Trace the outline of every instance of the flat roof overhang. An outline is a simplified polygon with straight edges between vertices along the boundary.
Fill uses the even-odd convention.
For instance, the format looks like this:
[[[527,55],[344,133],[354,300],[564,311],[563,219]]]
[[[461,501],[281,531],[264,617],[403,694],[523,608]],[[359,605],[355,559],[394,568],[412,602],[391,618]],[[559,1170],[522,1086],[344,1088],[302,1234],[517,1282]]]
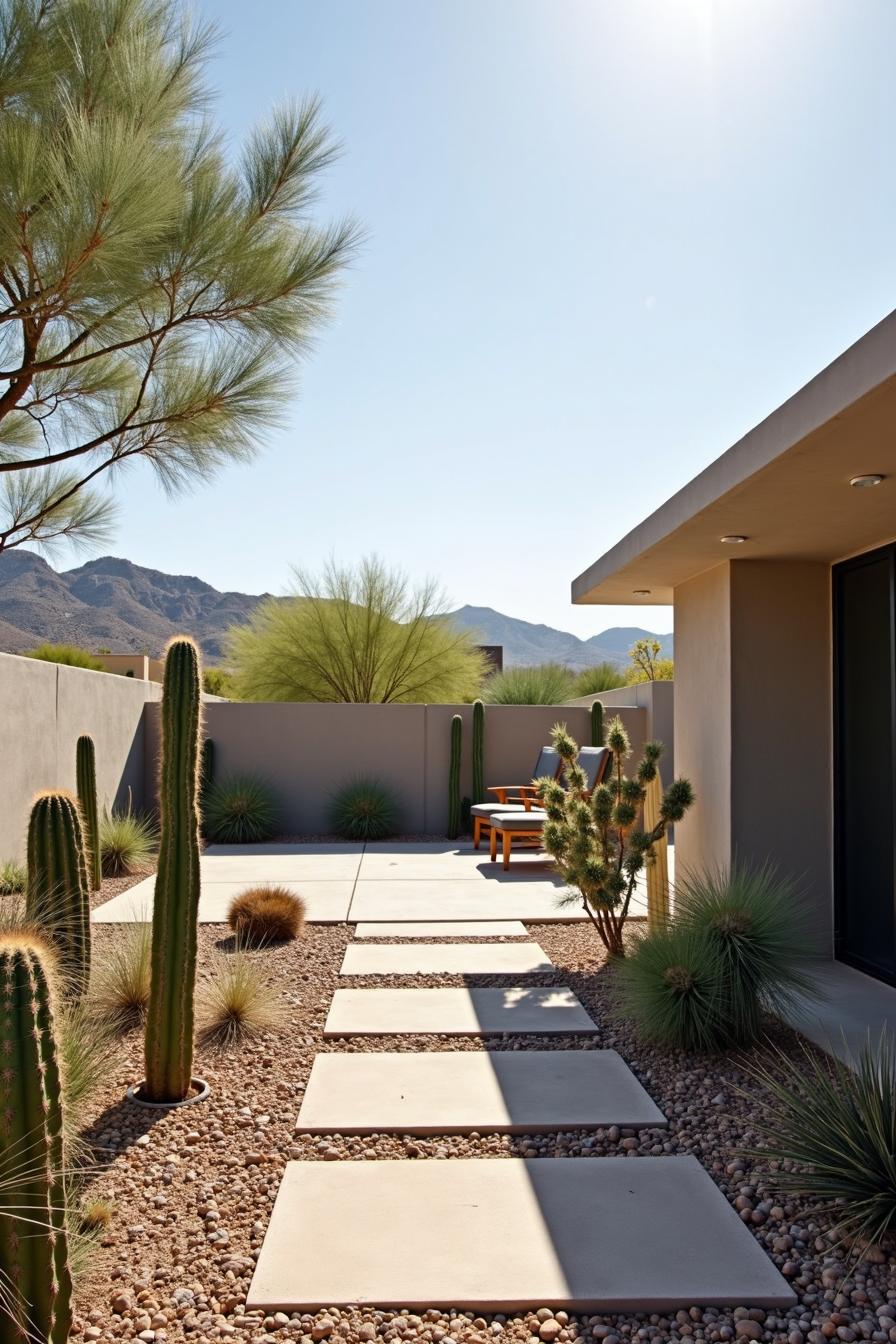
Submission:
[[[571,599],[578,604],[650,605],[671,603],[675,586],[727,560],[765,559],[835,561],[896,538],[896,311],[882,321],[574,580]],[[880,486],[865,489],[849,488],[851,477],[875,472],[887,477]],[[749,539],[742,545],[724,544],[720,537],[741,534]]]

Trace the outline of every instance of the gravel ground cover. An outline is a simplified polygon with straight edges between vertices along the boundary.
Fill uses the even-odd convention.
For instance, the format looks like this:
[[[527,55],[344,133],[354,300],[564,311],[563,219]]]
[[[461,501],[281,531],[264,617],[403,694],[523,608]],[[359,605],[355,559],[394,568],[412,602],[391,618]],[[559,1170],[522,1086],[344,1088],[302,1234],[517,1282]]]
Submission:
[[[807,1344],[867,1339],[896,1344],[896,1268],[875,1248],[848,1276],[808,1210],[772,1199],[750,1162],[735,1155],[756,1140],[750,1125],[761,1098],[743,1102],[733,1089],[746,1081],[735,1060],[674,1056],[643,1047],[610,1012],[612,976],[589,925],[527,924],[558,968],[555,976],[530,977],[533,984],[566,983],[576,992],[599,1024],[595,1036],[490,1038],[386,1037],[323,1042],[321,1032],[334,989],[372,981],[337,976],[351,928],[311,925],[299,941],[260,953],[272,991],[288,1008],[289,1026],[225,1055],[198,1051],[197,1070],[213,1087],[209,1102],[157,1116],[123,1099],[126,1087],[142,1074],[142,1041],[139,1031],[123,1037],[85,1133],[96,1164],[85,1194],[111,1201],[115,1213],[79,1289],[76,1338],[103,1341],[137,1338],[145,1344],[176,1340],[333,1341],[520,1341],[763,1340]],[[799,1295],[798,1305],[787,1313],[693,1308],[670,1316],[568,1316],[533,1303],[530,1312],[510,1317],[454,1312],[330,1308],[313,1316],[245,1312],[246,1293],[286,1160],[446,1160],[469,1155],[494,1160],[511,1157],[696,1154]],[[293,1127],[315,1052],[329,1050],[590,1049],[616,1047],[669,1119],[669,1131],[579,1130],[550,1135],[417,1137],[296,1136]],[[507,984],[506,977],[388,977],[388,984]],[[230,944],[221,925],[200,927],[200,974],[215,951]],[[116,934],[114,925],[95,928],[95,957]],[[773,1036],[787,1051],[794,1047],[794,1034],[777,1026]],[[135,881],[105,882],[100,898],[107,899]],[[425,1210],[408,1213],[425,1226]]]

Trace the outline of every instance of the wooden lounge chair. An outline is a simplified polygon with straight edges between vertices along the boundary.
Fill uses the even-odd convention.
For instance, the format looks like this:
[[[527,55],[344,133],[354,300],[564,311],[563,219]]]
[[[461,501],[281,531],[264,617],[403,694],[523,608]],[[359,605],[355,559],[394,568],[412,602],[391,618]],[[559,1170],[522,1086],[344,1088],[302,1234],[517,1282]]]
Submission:
[[[490,830],[491,816],[505,812],[527,811],[538,802],[534,780],[547,776],[554,778],[558,776],[562,763],[554,746],[543,746],[540,751],[531,777],[528,784],[492,786],[486,791],[497,795],[494,801],[473,805],[470,810],[472,820],[474,848],[478,850],[483,833]]]
[[[547,813],[542,809],[530,806],[494,814],[490,819],[490,859],[496,862],[498,839],[500,835],[502,850],[502,860],[504,871],[509,868],[513,842],[522,842],[524,848],[539,848]],[[605,747],[582,747],[577,761],[586,774],[586,794],[588,797],[605,776],[611,757],[609,749]]]

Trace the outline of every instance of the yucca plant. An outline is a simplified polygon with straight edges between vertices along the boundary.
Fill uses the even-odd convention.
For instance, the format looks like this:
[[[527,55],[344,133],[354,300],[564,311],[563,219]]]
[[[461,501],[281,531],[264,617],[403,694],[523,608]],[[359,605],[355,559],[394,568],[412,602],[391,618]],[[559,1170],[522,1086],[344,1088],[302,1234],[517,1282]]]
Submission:
[[[258,777],[251,775],[231,775],[213,784],[208,793],[203,812],[204,829],[209,839],[222,843],[244,844],[264,841],[274,834],[278,817],[278,809],[268,786]]]
[[[736,861],[728,867],[717,866],[680,876],[676,885],[675,924],[706,935],[718,954],[725,993],[729,1044],[749,1044],[760,1036],[763,1010],[782,1016],[792,1015],[817,993],[811,971],[815,957],[810,916],[806,901],[796,884],[769,862],[756,867]]]
[[[769,1161],[764,1183],[788,1198],[803,1198],[817,1201],[812,1213],[833,1231],[837,1243],[858,1254],[864,1245],[878,1243],[896,1234],[896,1040],[886,1027],[875,1044],[869,1036],[857,1057],[846,1063],[818,1052],[803,1041],[799,1061],[773,1047],[769,1066],[746,1063],[744,1068],[754,1084],[764,1089],[769,1098],[752,1126],[762,1135],[765,1147],[748,1155]],[[746,1095],[755,1104],[754,1086]]]
[[[341,788],[333,797],[330,809],[330,823],[334,832],[349,840],[361,841],[380,840],[394,834],[398,809],[394,796],[387,786],[372,778],[358,777]]]
[[[252,958],[244,948],[238,946],[235,952],[217,955],[211,967],[209,978],[200,984],[197,994],[198,1039],[203,1045],[219,1049],[233,1048],[265,1031],[282,1026],[285,1021],[285,1011],[282,1004],[274,997],[271,985],[260,962]]]
[[[698,1052],[712,1052],[725,1042],[726,1026],[721,964],[717,951],[703,933],[684,928],[671,927],[643,937],[616,968],[615,992],[620,1015],[633,1024],[638,1035],[646,1041],[666,1048]]]
[[[129,804],[127,811],[111,811],[104,809],[99,828],[99,842],[102,873],[104,877],[115,878],[132,874],[151,865],[157,854],[159,839],[158,828],[150,817],[132,811]]]

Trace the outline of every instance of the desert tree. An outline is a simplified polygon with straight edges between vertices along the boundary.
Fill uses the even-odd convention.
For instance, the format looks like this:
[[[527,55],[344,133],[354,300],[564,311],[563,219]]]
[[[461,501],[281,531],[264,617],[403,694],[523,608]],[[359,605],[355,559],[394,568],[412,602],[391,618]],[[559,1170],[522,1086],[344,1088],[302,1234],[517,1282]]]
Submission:
[[[334,288],[358,240],[351,221],[321,225],[309,213],[320,178],[337,151],[314,98],[281,106],[232,154],[211,118],[205,68],[217,32],[192,20],[180,0],[0,0],[0,551],[25,543],[49,544],[61,538],[95,544],[107,536],[112,517],[108,483],[118,468],[142,458],[170,490],[207,477],[223,464],[252,458],[260,435],[275,423],[293,387],[295,370],[330,307]]]
[[[636,641],[629,650],[630,667],[626,670],[625,682],[629,685],[650,681],[670,681],[674,679],[674,664],[672,659],[662,657],[662,647],[660,641],[654,638],[643,638]]]
[[[373,555],[354,567],[329,562],[319,575],[297,569],[293,596],[269,599],[260,604],[249,623],[230,631],[229,660],[241,698],[258,701],[315,701],[379,703],[452,702],[472,698],[486,671],[485,659],[468,632],[458,627],[444,613],[445,600],[432,579],[413,586],[402,571],[390,569]]]

